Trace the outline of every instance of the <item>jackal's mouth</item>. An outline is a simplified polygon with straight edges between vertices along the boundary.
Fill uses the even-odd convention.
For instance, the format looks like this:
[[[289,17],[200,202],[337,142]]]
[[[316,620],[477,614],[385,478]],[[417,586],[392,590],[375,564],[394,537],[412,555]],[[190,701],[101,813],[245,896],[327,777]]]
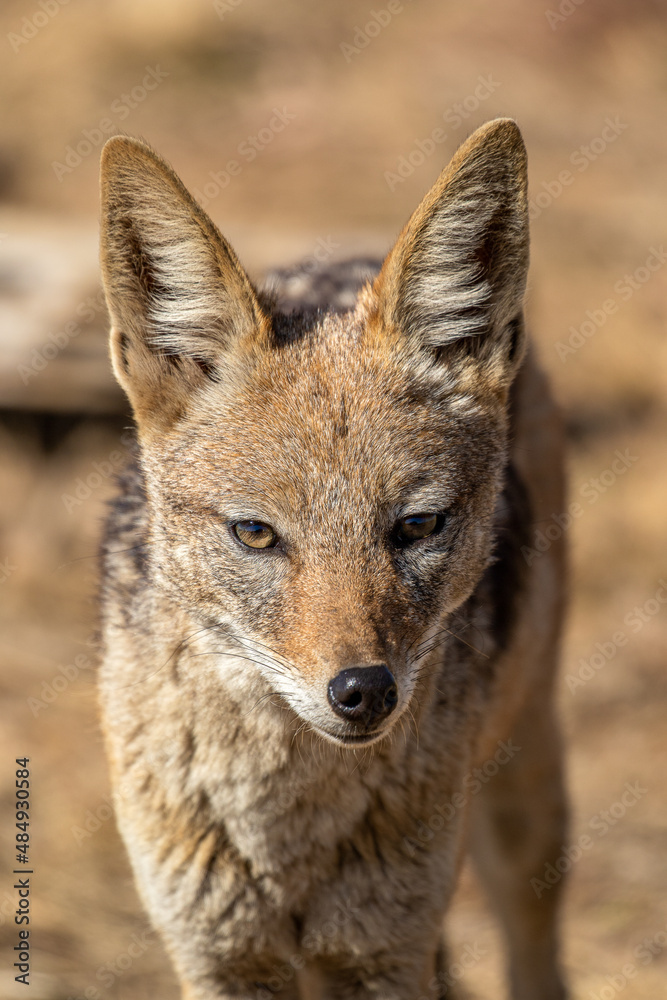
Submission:
[[[345,744],[358,745],[368,743],[373,741],[384,733],[384,731],[376,731],[371,733],[354,735],[346,735],[338,737],[339,741]]]
[[[386,726],[381,728],[377,728],[370,732],[356,733],[347,733],[333,732],[318,728],[318,732],[328,740],[339,746],[359,747],[371,744],[386,736],[392,727]]]

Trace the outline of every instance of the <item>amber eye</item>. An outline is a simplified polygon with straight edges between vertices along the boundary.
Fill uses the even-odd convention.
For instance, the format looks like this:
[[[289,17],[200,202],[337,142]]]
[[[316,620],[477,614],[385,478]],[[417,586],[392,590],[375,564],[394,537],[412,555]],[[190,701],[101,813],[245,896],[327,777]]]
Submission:
[[[232,531],[243,544],[249,547],[257,549],[263,549],[272,547],[276,545],[278,541],[278,537],[274,530],[268,525],[258,521],[248,520],[236,522],[232,527]]]
[[[394,530],[395,541],[400,545],[407,545],[413,542],[437,533],[444,523],[444,516],[436,513],[425,513],[406,516],[398,521]]]

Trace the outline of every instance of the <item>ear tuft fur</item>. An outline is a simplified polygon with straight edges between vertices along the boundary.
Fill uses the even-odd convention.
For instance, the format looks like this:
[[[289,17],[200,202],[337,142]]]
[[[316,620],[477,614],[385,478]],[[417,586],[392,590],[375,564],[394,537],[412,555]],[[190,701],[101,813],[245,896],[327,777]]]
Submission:
[[[519,129],[511,119],[496,119],[476,131],[461,147],[409,221],[386,260],[374,287],[385,323],[424,347],[441,349],[471,337],[498,344],[505,342],[505,353],[520,356],[517,336],[528,267],[528,224],[526,152]]]
[[[165,378],[173,380],[178,370],[182,378],[213,377],[217,361],[234,340],[264,326],[265,318],[253,288],[235,254],[168,165],[146,143],[118,135],[107,142],[102,153],[101,182],[102,203],[101,256],[103,280],[112,322],[112,355],[117,376],[134,404],[139,402],[149,381],[154,389]],[[181,359],[177,367],[167,361],[169,357]]]

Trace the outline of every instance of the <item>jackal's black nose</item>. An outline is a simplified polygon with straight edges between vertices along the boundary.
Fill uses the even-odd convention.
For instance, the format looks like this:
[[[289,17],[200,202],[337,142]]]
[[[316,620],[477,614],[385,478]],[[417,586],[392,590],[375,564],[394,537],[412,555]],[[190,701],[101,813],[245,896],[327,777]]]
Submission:
[[[398,698],[396,683],[392,674],[384,664],[365,667],[353,667],[343,670],[330,681],[328,688],[328,698],[333,711],[342,718],[368,726],[387,717],[396,706]]]

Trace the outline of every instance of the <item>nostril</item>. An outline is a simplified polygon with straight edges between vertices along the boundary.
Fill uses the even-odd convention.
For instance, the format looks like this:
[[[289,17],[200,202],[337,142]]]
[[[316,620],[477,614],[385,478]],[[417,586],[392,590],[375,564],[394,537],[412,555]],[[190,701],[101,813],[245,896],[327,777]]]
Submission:
[[[343,670],[330,681],[328,688],[328,698],[333,711],[342,718],[367,725],[385,718],[394,710],[398,700],[398,692],[394,677],[384,664],[367,667],[353,667]]]

